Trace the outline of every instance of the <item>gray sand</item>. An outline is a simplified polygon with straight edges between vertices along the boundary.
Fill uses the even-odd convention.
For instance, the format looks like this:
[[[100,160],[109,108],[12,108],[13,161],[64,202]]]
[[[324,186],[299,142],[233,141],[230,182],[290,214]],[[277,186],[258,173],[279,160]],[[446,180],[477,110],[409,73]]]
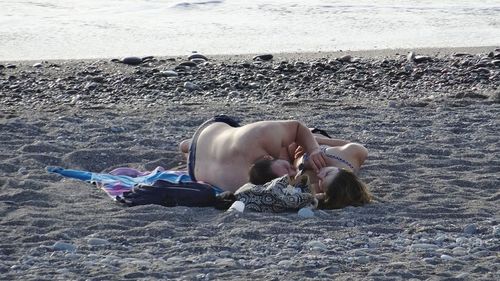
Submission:
[[[181,61],[155,61],[136,67],[110,63],[106,60],[57,62],[58,67],[50,67],[51,61],[36,68],[26,63],[15,63],[17,68],[0,68],[0,234],[0,280],[339,280],[499,280],[499,142],[499,66],[493,63],[496,52],[492,48],[481,53],[470,50],[471,56],[451,56],[456,50],[449,50],[420,63],[408,62],[405,51],[384,58],[356,55],[359,61],[338,63],[334,56],[317,57],[299,54],[256,65],[246,58],[220,57],[206,65],[180,73],[177,78],[158,77],[153,74],[174,66]],[[176,150],[178,141],[190,136],[202,121],[220,113],[236,116],[243,123],[267,119],[297,119],[326,130],[335,136],[366,144],[371,154],[360,175],[376,198],[372,205],[334,210],[315,210],[315,218],[303,219],[295,213],[245,213],[224,212],[209,208],[165,207],[152,205],[129,208],[118,205],[92,185],[45,173],[46,165],[100,172],[123,166],[149,170],[157,166],[174,167],[184,162]],[[188,80],[202,89],[190,91],[183,86]],[[240,65],[245,61],[250,61],[250,67]]]

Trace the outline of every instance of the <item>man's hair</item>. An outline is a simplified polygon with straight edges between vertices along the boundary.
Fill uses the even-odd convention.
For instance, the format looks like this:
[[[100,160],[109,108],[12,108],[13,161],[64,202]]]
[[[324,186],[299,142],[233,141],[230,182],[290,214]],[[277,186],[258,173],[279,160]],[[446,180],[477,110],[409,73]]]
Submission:
[[[272,170],[272,167],[271,167],[275,160],[273,159],[262,159],[257,161],[250,167],[249,174],[249,178],[250,183],[257,185],[262,185],[278,177]]]
[[[325,198],[319,201],[318,207],[322,209],[339,209],[350,205],[353,206],[361,206],[370,202],[372,197],[365,184],[352,172],[344,169],[340,169],[338,174],[327,188],[325,194]]]

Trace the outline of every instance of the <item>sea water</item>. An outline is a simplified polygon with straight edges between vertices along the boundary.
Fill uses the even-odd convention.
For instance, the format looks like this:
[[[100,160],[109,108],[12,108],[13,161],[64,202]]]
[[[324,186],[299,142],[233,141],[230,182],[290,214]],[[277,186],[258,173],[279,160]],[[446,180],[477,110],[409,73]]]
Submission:
[[[351,1],[345,0],[135,0],[0,0],[0,60],[59,59],[157,55],[180,55],[195,51],[207,54],[243,54],[247,53],[306,52],[398,48],[441,47],[500,46],[500,0],[462,1],[439,1],[417,0],[412,1],[368,0]]]

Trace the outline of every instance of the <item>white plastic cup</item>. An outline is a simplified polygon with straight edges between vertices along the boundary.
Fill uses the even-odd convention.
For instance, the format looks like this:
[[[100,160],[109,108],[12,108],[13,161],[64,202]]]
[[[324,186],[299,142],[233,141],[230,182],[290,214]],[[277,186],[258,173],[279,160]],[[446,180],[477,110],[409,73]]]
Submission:
[[[245,207],[245,206],[244,202],[240,201],[235,201],[230,207],[228,211],[234,211],[234,210],[239,212],[243,212]]]

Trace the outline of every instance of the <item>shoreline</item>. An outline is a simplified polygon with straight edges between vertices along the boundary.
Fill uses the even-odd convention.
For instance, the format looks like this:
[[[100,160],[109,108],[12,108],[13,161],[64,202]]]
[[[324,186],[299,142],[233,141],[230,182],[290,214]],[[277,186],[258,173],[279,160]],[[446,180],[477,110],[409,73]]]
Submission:
[[[431,47],[382,49],[352,50],[342,50],[319,52],[282,52],[270,53],[277,59],[286,59],[290,60],[295,59],[308,60],[322,58],[333,58],[345,55],[349,55],[368,58],[377,58],[390,57],[398,55],[406,55],[410,52],[421,55],[443,56],[455,53],[464,53],[475,54],[489,52],[500,48],[500,45],[496,46],[484,46],[462,47]],[[44,61],[57,62],[88,62],[92,61],[118,59],[113,57],[99,57],[95,58],[90,58],[82,59],[78,58],[66,59],[54,59],[26,60],[20,59],[4,60],[0,60],[0,64],[5,63],[13,63],[26,64]],[[251,60],[254,56],[266,53],[233,54],[205,54],[215,60]],[[187,53],[183,55],[151,55],[157,59],[178,58],[190,55],[192,53]]]
[[[28,61],[0,64],[0,91],[5,92],[0,98],[3,108],[18,108],[17,103],[23,103],[27,110],[52,106],[60,106],[94,108],[122,105],[129,106],[132,99],[136,108],[167,105],[171,103],[198,105],[210,102],[223,104],[242,103],[260,104],[273,102],[295,106],[305,103],[319,101],[333,105],[355,106],[358,102],[396,106],[407,104],[419,104],[423,106],[444,101],[455,102],[468,98],[497,102],[499,98],[499,80],[500,49],[493,47],[475,47],[477,48],[407,49],[351,52],[274,54],[271,60],[253,61],[253,55],[225,56],[208,56],[197,63],[188,60],[188,56],[139,59],[138,65],[131,65],[107,59],[87,60],[72,60],[32,62]],[[411,51],[416,57],[407,56]]]

